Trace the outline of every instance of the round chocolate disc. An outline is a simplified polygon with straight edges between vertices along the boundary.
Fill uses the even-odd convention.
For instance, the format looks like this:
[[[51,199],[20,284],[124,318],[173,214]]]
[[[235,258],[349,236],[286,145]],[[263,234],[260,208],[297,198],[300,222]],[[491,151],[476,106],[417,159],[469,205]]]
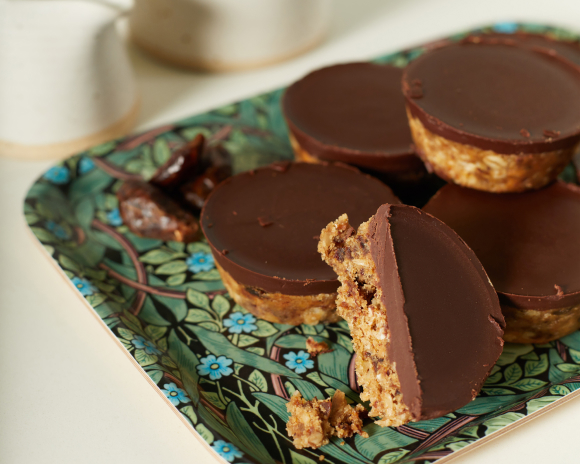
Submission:
[[[421,168],[423,163],[414,155],[411,136],[405,112],[405,104],[401,89],[402,69],[391,66],[368,63],[349,63],[327,67],[314,71],[292,85],[287,89],[283,99],[283,110],[291,131],[302,148],[312,155],[322,160],[339,161],[382,172]]]
[[[559,181],[550,186],[540,190],[514,194],[493,194],[469,189],[450,184],[441,189],[423,209],[443,221],[458,233],[473,250],[481,261],[501,299],[515,307],[527,309],[549,309],[570,306],[580,303],[580,214],[580,187]]]
[[[434,49],[424,54],[408,65],[403,80],[403,87],[411,115],[419,119],[428,130],[447,139],[504,154],[537,153],[569,148],[580,140],[580,114],[577,109],[580,105],[580,72],[574,64],[547,49],[534,49],[496,41],[488,42],[482,39],[475,42],[460,42]]]
[[[239,283],[266,291],[294,295],[308,295],[335,292],[339,285],[336,275],[330,266],[323,262],[317,251],[318,237],[323,228],[342,214],[347,213],[354,228],[370,218],[381,204],[398,204],[399,200],[386,185],[372,177],[361,173],[354,168],[330,164],[281,163],[236,175],[221,183],[209,196],[202,211],[201,218],[202,229],[219,265]]]

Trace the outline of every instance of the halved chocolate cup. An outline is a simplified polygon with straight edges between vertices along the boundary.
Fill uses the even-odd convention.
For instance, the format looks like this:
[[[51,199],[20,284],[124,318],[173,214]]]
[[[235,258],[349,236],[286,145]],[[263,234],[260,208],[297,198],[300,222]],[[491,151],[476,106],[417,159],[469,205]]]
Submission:
[[[440,417],[465,405],[477,395],[502,350],[503,321],[497,296],[480,262],[461,238],[441,221],[411,206],[386,204],[380,207],[371,219],[354,231],[346,214],[329,224],[321,233],[319,252],[337,273],[341,282],[337,303],[338,313],[348,322],[356,355],[357,382],[364,388],[360,398],[371,402],[370,416],[379,416],[378,425],[385,426],[398,426],[407,422]]]

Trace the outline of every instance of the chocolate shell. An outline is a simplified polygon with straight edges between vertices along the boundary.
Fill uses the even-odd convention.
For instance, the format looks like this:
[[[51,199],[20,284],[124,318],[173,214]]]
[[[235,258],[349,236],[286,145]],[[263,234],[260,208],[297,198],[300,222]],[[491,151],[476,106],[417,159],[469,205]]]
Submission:
[[[522,309],[554,309],[580,304],[580,208],[580,187],[559,181],[550,186],[539,190],[516,194],[497,194],[481,192],[448,184],[436,194],[424,208],[425,211],[439,218],[456,231],[474,251],[484,266],[503,303]]]
[[[332,164],[286,163],[277,164],[236,175],[220,184],[207,199],[201,215],[201,225],[216,260],[225,271],[241,284],[261,289],[268,292],[277,292],[290,295],[311,295],[335,292],[339,285],[336,275],[332,269],[320,259],[317,249],[318,238],[322,227],[346,211],[357,226],[373,214],[380,205],[386,202],[400,203],[388,186],[370,176],[361,173],[355,168]]]
[[[403,79],[403,87],[409,112],[421,122],[431,132],[454,141],[502,154],[539,153],[569,148],[580,141],[580,114],[577,110],[580,105],[580,70],[568,60],[546,49],[534,49],[495,41],[487,42],[483,39],[477,43],[469,42],[455,43],[434,49],[421,56],[407,66]]]
[[[567,59],[576,65],[580,66],[580,41],[558,40],[554,39],[544,34],[536,34],[532,33],[518,32],[511,34],[492,32],[490,33],[484,33],[470,36],[467,40],[477,40],[482,39],[486,41],[492,41],[496,40],[511,43],[520,46],[533,49],[547,49],[552,51]]]
[[[411,136],[405,112],[405,103],[400,88],[402,69],[391,66],[368,63],[350,63],[331,66],[314,71],[292,85],[286,91],[281,105],[291,132],[303,149],[320,160],[344,162],[378,172],[387,172],[424,169],[422,163],[414,154]]]
[[[382,205],[369,224],[371,254],[376,267],[390,332],[389,359],[395,364],[404,400],[415,420],[438,417],[465,405],[475,397],[502,351],[504,321],[496,294],[483,267],[474,253],[456,233],[439,220],[414,207],[402,205]]]

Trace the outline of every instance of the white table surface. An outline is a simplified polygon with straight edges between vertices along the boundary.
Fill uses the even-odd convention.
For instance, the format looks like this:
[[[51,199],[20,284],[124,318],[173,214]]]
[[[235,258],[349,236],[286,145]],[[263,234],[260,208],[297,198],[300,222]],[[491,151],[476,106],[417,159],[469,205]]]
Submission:
[[[121,463],[128,464],[189,463],[206,464],[216,462],[128,360],[32,241],[21,216],[22,201],[29,186],[52,163],[0,160],[0,463]],[[335,62],[368,58],[489,22],[512,19],[556,24],[580,31],[580,2],[576,0],[476,0],[336,0],[336,13],[332,29],[325,43],[308,54],[278,65],[253,71],[215,75],[190,73],[166,67],[131,49],[131,54],[142,96],[142,110],[137,130],[146,129],[289,83],[311,69]],[[457,464],[575,462],[579,461],[580,397],[456,460]]]

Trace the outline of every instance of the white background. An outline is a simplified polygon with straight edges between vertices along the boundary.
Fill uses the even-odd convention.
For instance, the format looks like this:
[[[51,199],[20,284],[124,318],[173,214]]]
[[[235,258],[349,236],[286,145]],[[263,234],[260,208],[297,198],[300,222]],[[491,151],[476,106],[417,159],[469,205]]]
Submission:
[[[22,201],[29,186],[51,163],[0,159],[0,463],[122,463],[126,464],[191,463],[203,464],[216,462],[128,360],[40,251],[28,234],[21,215]],[[142,110],[137,130],[146,129],[289,83],[312,69],[330,63],[368,58],[489,22],[513,19],[560,25],[580,32],[580,0],[526,0],[337,0],[334,22],[327,41],[312,52],[282,64],[254,71],[215,75],[190,73],[166,67],[132,49],[131,54],[142,96]],[[579,461],[580,399],[576,399],[453,462],[474,464],[489,463],[566,463]]]

